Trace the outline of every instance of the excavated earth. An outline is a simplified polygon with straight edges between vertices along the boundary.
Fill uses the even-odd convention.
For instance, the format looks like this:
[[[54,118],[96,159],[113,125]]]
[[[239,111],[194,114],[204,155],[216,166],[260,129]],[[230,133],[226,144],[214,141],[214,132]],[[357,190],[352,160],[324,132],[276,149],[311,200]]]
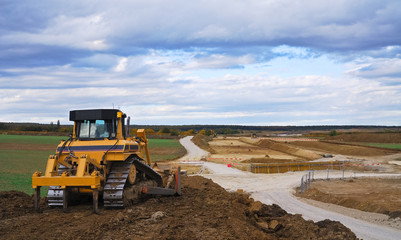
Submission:
[[[39,239],[356,239],[355,235],[347,228],[338,222],[327,220],[316,222],[304,220],[300,215],[289,214],[276,205],[266,205],[254,201],[245,194],[227,192],[212,181],[199,176],[183,178],[183,195],[178,197],[168,197],[150,198],[138,204],[126,209],[102,209],[99,215],[93,214],[90,203],[70,207],[70,212],[64,214],[60,208],[46,208],[45,199],[41,200],[42,213],[34,213],[32,197],[24,193],[14,191],[0,192],[0,239],[24,239],[28,238]]]
[[[334,204],[343,206],[349,208],[354,208],[362,211],[379,213],[389,215],[390,218],[397,218],[401,217],[401,186],[400,188],[401,178],[391,178],[387,179],[383,178],[362,178],[360,179],[336,180],[329,181],[321,180],[313,182],[308,190],[301,194],[297,190],[297,196]]]

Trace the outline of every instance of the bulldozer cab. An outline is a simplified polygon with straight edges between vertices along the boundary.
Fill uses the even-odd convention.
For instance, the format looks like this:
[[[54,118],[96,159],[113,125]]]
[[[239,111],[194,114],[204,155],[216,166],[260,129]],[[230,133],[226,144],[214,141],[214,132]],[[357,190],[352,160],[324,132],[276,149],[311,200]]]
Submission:
[[[97,109],[95,110],[80,110],[70,111],[70,121],[74,121],[74,127],[73,138],[81,140],[102,140],[106,138],[110,140],[113,139],[125,139],[125,128],[124,124],[126,115],[121,112],[122,111],[111,109]]]

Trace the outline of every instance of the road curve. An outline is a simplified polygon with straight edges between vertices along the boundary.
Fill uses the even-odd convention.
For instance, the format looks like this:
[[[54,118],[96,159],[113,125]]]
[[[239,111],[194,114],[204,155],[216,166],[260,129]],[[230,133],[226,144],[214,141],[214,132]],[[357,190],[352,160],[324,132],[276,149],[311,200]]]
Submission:
[[[194,137],[192,136],[188,136],[186,137],[180,139],[181,146],[182,144],[187,151],[187,152],[188,153],[178,160],[181,161],[190,161],[195,160],[193,161],[198,161],[203,158],[208,156],[209,154],[208,152],[200,148],[191,141],[191,139]]]

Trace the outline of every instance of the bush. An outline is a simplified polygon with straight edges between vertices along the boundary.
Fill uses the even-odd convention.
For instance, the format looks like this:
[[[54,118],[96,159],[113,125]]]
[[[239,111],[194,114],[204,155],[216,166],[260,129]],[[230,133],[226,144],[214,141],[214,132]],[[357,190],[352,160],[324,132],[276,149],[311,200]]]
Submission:
[[[160,129],[162,130],[160,131],[162,134],[166,134],[170,133],[170,129],[166,127],[162,128],[164,129]]]
[[[177,130],[171,130],[170,133],[171,136],[179,136],[179,131]]]
[[[336,136],[337,134],[336,130],[331,130],[329,134],[331,136]]]

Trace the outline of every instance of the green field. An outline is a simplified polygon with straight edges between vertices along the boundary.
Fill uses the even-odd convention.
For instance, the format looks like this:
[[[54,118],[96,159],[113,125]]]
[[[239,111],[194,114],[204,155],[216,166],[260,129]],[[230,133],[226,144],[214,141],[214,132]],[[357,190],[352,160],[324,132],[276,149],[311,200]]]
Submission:
[[[67,137],[49,136],[36,136],[14,135],[0,135],[0,191],[16,190],[25,192],[29,194],[33,193],[31,185],[31,179],[32,175],[36,170],[44,172],[49,155],[54,154],[57,146],[60,142],[61,139],[67,139]],[[178,140],[172,139],[149,139],[149,149],[152,161],[161,161],[172,160],[185,154],[185,150],[181,145]],[[1,145],[6,143],[25,144],[32,146],[30,147],[40,144],[42,147],[48,145],[48,149],[55,149],[50,151],[38,150],[7,149],[9,145]],[[43,188],[42,194],[45,195],[47,191]]]
[[[0,135],[0,143],[9,143],[30,144],[49,144],[54,145],[55,149],[62,139],[66,140],[69,138],[65,136],[39,136],[19,135]]]
[[[184,155],[186,152],[185,148],[180,144],[178,140],[172,139],[149,139],[149,149],[151,160],[154,162],[167,161],[175,159]]]
[[[401,144],[397,143],[399,144],[395,144],[381,143],[364,143],[363,145],[371,146],[376,147],[391,149],[396,149],[401,150]]]

